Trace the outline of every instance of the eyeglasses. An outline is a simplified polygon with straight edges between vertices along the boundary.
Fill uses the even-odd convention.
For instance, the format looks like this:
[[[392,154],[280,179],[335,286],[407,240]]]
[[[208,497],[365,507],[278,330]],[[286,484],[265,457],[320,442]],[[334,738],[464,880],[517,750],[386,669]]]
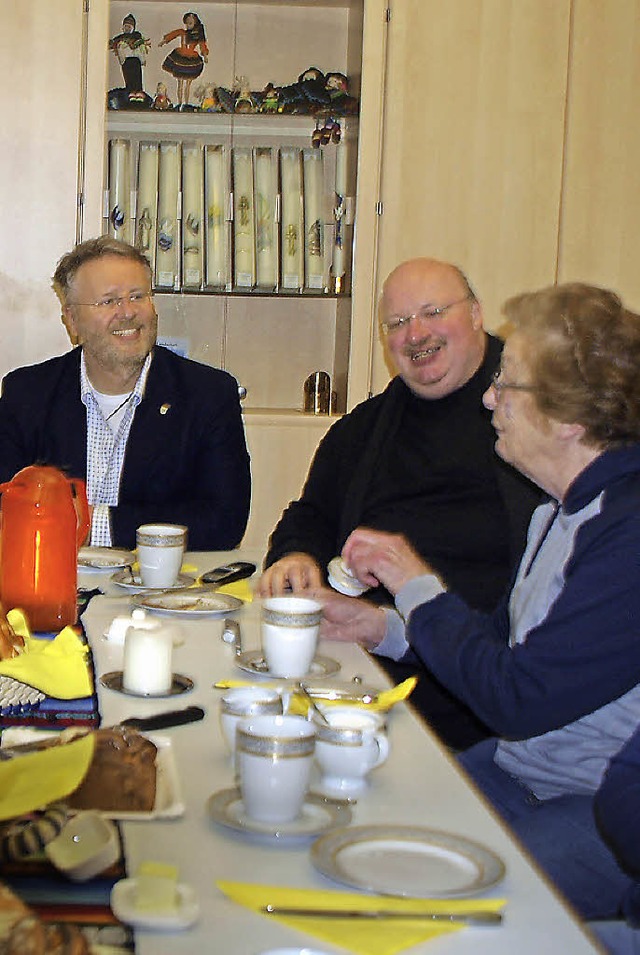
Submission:
[[[409,325],[412,319],[425,320],[434,319],[446,314],[450,309],[467,301],[474,297],[468,294],[465,297],[440,307],[434,307],[429,305],[425,305],[415,312],[409,315],[401,316],[393,316],[381,323],[381,327],[386,334],[392,334]]]
[[[530,384],[525,384],[506,382],[500,381],[504,370],[501,368],[496,371],[492,377],[492,385],[498,396],[499,397],[502,391],[506,389],[525,391],[529,391],[533,392],[539,390],[537,386]]]
[[[113,297],[106,297],[97,302],[87,303],[74,303],[74,307],[79,306],[93,308],[105,315],[110,314],[115,314],[124,303],[135,306],[148,304],[153,298],[153,292],[135,292],[125,296]]]

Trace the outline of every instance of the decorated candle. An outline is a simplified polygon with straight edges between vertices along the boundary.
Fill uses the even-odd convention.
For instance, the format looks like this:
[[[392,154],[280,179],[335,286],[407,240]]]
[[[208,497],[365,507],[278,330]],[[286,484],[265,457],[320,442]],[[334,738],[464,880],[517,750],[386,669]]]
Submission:
[[[183,187],[182,220],[183,285],[191,287],[200,287],[202,274],[202,199],[203,181],[201,148],[194,144],[182,144],[182,181]]]
[[[227,185],[226,165],[224,147],[220,146],[207,146],[205,153],[205,200],[207,220],[207,239],[206,276],[207,284],[211,286],[225,286],[228,281],[227,249],[228,245],[228,230],[226,220],[226,211],[229,200]]]
[[[156,267],[156,284],[161,287],[172,287],[176,285],[178,267],[177,219],[180,177],[179,143],[175,142],[162,142],[160,146],[158,215]]]
[[[280,149],[282,196],[281,231],[282,266],[282,286],[287,289],[299,289],[302,284],[303,252],[304,247],[303,236],[301,156],[301,150],[293,147]]]
[[[252,159],[250,148],[235,148],[233,152],[234,192],[234,249],[235,285],[242,287],[251,287],[255,284],[253,188]]]
[[[323,155],[319,149],[303,149],[304,182],[305,258],[306,286],[313,289],[322,289],[325,285],[325,246],[323,204]]]
[[[139,151],[137,212],[135,244],[148,257],[153,268],[155,264],[155,255],[158,189],[158,143],[142,142]]]
[[[268,148],[256,148],[254,156],[255,180],[256,275],[258,286],[274,289],[277,282],[277,251],[275,170],[272,150]]]
[[[130,145],[128,141],[118,139],[110,141],[109,165],[109,234],[124,241],[129,241],[130,196],[129,191],[129,159]]]

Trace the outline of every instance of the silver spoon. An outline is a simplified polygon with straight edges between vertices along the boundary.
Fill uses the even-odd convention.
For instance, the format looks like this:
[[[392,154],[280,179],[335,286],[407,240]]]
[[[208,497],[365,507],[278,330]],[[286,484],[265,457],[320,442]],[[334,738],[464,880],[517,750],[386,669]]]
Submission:
[[[309,692],[307,688],[302,682],[298,682],[296,685],[303,695],[307,700],[314,711],[325,725],[331,725],[329,721],[321,710],[316,704],[315,701]]]

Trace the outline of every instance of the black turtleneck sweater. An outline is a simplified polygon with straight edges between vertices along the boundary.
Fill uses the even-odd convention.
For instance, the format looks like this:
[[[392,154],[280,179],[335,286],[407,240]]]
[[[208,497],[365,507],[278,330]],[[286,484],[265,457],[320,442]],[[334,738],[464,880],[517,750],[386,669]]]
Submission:
[[[531,513],[540,500],[540,491],[494,454],[495,433],[481,399],[499,363],[503,342],[489,335],[483,364],[463,387],[442,399],[428,400],[415,396],[398,376],[382,394],[367,400],[333,425],[316,451],[301,498],[288,506],[271,536],[265,567],[292,551],[312,554],[323,569],[341,549],[349,533],[359,525],[404,534],[458,595],[474,608],[492,610],[505,589],[522,550]],[[425,670],[411,700],[444,740],[456,748],[464,748],[489,733],[470,712]],[[392,598],[382,587],[367,593],[366,599],[392,604]],[[402,665],[379,660],[396,680],[406,675]]]

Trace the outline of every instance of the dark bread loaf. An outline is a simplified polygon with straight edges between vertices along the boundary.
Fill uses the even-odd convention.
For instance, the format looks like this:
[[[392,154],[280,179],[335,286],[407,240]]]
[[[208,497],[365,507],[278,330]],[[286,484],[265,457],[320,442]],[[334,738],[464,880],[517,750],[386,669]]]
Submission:
[[[156,761],[157,749],[154,743],[133,729],[117,726],[99,730],[95,733],[96,743],[94,754],[87,773],[80,785],[65,801],[72,809],[87,809],[107,811],[150,811],[155,807],[156,793]]]

